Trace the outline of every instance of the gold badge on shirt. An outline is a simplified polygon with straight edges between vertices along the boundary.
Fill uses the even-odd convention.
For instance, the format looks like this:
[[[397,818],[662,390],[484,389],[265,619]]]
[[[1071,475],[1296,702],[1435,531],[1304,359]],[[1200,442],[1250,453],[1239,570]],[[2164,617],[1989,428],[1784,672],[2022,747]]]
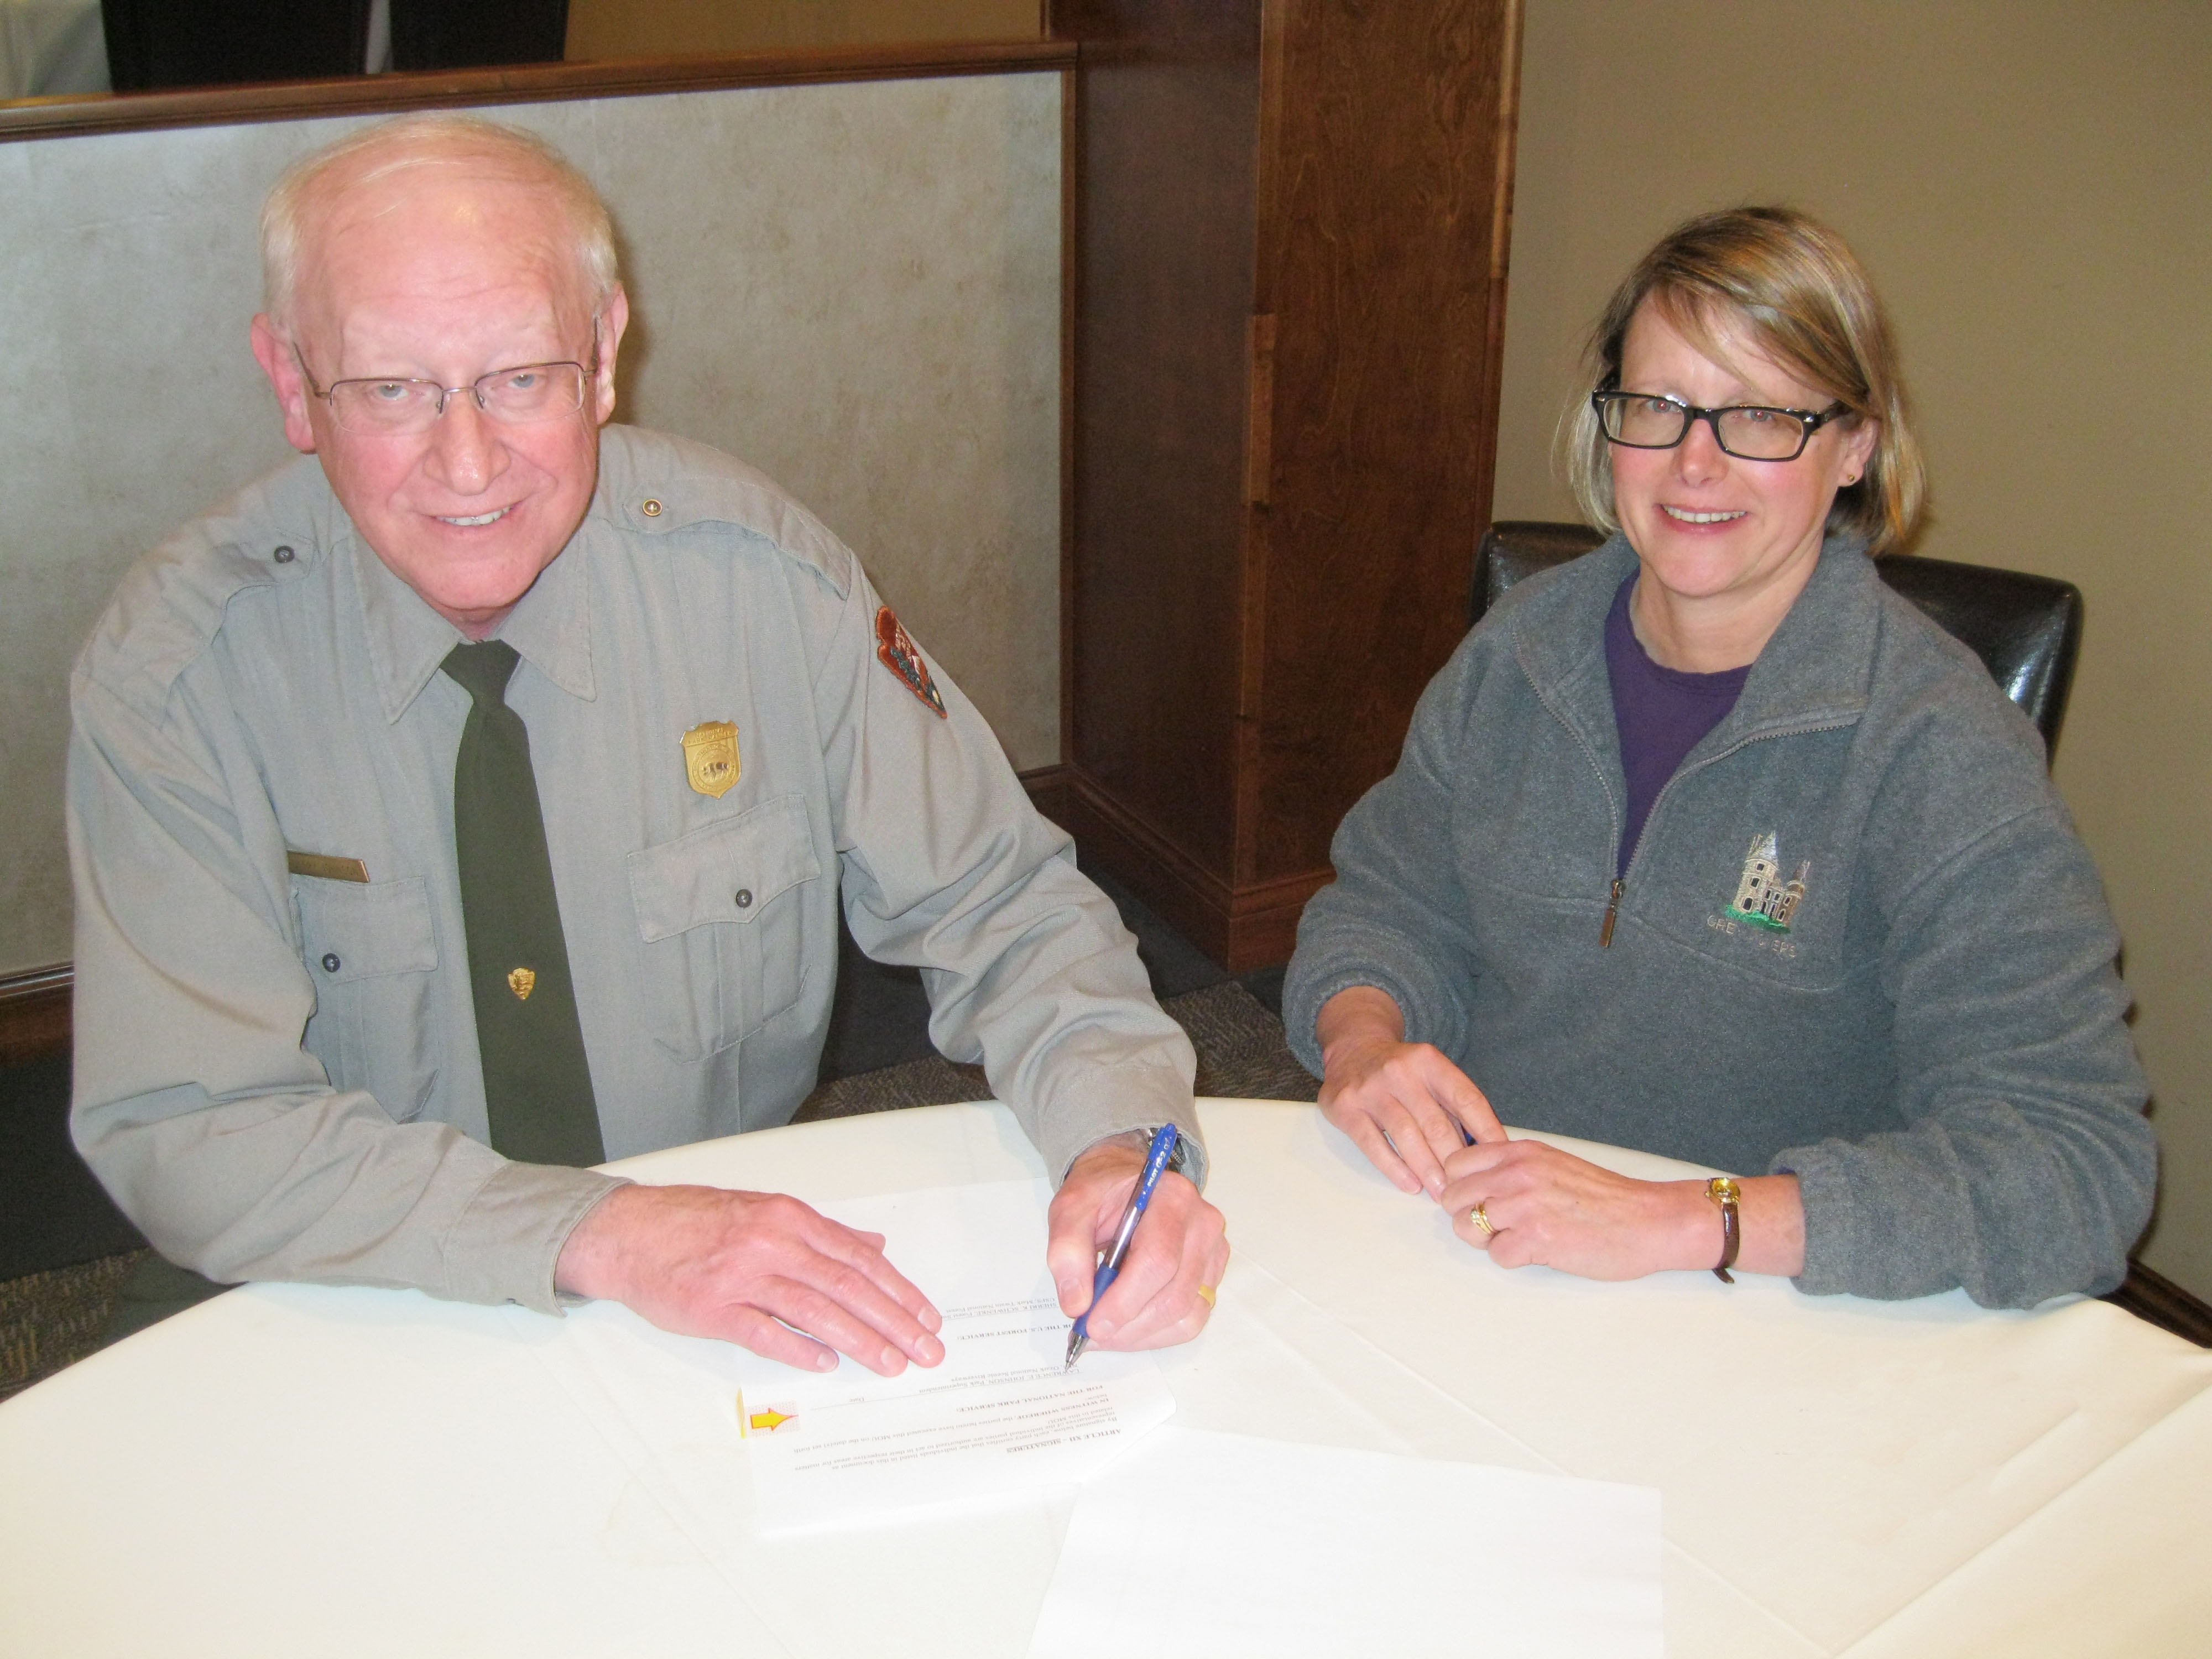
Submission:
[[[738,781],[741,771],[738,729],[734,723],[726,721],[706,721],[687,731],[682,738],[688,781],[695,792],[717,799],[727,793]]]
[[[526,967],[517,967],[508,973],[507,982],[519,1000],[526,1001],[533,990],[537,981],[536,971]]]

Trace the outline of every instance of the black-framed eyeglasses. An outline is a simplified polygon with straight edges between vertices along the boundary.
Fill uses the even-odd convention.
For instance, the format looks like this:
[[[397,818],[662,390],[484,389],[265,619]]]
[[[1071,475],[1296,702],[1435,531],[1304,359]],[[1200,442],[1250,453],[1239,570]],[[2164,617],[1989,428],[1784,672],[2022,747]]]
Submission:
[[[1614,444],[1645,449],[1671,449],[1684,441],[1694,421],[1708,422],[1722,451],[1740,459],[1778,462],[1792,460],[1801,455],[1815,431],[1846,412],[1839,403],[1820,413],[1748,404],[1704,409],[1662,395],[1611,391],[1593,393],[1591,399],[1605,436]]]
[[[570,416],[581,410],[586,387],[598,370],[598,329],[595,323],[592,364],[565,362],[526,364],[491,371],[467,386],[447,386],[433,380],[391,377],[342,380],[319,388],[295,343],[295,356],[313,394],[327,401],[341,429],[373,435],[412,435],[428,431],[442,415],[451,396],[468,392],[486,417],[507,424],[526,424]]]

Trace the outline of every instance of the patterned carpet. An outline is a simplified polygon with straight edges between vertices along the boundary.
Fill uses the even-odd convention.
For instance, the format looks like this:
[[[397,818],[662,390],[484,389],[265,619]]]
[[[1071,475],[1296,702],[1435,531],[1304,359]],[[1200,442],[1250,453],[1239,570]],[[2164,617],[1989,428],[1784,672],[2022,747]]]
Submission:
[[[120,1281],[146,1253],[140,1251],[0,1281],[0,1401],[96,1350]],[[1279,1020],[1240,984],[1228,981],[1170,1000],[1162,1006],[1188,1030],[1198,1056],[1198,1094],[1233,1097],[1313,1100],[1317,1083],[1289,1054]],[[817,1090],[800,1108],[794,1121],[810,1121],[989,1097],[990,1091],[980,1067],[957,1066],[933,1057],[840,1079]]]
[[[28,1274],[0,1282],[0,1401],[82,1358],[98,1348],[117,1287],[133,1266],[151,1252],[136,1251],[82,1265]]]

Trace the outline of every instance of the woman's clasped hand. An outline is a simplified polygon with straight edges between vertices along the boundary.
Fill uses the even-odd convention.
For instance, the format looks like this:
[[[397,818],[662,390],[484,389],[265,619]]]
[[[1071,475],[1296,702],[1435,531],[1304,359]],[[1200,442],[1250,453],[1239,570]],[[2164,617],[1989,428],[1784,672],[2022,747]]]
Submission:
[[[1431,1045],[1404,1042],[1395,1003],[1377,989],[1362,987],[1340,993],[1322,1012],[1326,1073],[1319,1100],[1324,1115],[1405,1193],[1425,1192],[1450,1212],[1456,1234],[1505,1267],[1541,1264],[1589,1279],[1626,1279],[1667,1269],[1714,1267],[1723,1257],[1722,1218],[1702,1181],[1651,1182],[1626,1177],[1540,1140],[1509,1138],[1480,1090],[1451,1060]],[[1795,1218],[1795,1178],[1782,1176],[1745,1181],[1745,1206],[1759,1214],[1758,1245],[1746,1247],[1737,1261],[1747,1272],[1795,1273],[1802,1261],[1802,1223]]]

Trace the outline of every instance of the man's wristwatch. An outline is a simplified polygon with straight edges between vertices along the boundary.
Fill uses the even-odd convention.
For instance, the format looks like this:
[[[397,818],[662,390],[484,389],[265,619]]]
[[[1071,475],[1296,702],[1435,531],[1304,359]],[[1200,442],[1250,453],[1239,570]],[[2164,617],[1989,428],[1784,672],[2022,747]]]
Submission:
[[[1202,1189],[1206,1164],[1203,1150],[1188,1133],[1179,1133],[1164,1172],[1181,1175]],[[1141,1129],[1121,1133],[1140,1137],[1139,1149],[1150,1143],[1164,1125],[1152,1125]]]
[[[1181,1175],[1195,1185],[1202,1188],[1204,1170],[1203,1153],[1189,1134],[1179,1133],[1164,1172]],[[1158,1126],[1145,1132],[1148,1136],[1158,1133]]]
[[[1202,1191],[1206,1170],[1206,1155],[1201,1146],[1188,1134],[1179,1133],[1164,1173],[1181,1174]],[[1153,1125],[1141,1128],[1121,1131],[1093,1143],[1093,1146],[1127,1138],[1141,1154],[1163,1125]]]
[[[1723,1243],[1721,1259],[1712,1271],[1723,1283],[1735,1283],[1729,1270],[1737,1260],[1741,1242],[1740,1212],[1741,1188],[1738,1181],[1728,1176],[1716,1176],[1708,1182],[1705,1194],[1720,1208],[1723,1231]]]

